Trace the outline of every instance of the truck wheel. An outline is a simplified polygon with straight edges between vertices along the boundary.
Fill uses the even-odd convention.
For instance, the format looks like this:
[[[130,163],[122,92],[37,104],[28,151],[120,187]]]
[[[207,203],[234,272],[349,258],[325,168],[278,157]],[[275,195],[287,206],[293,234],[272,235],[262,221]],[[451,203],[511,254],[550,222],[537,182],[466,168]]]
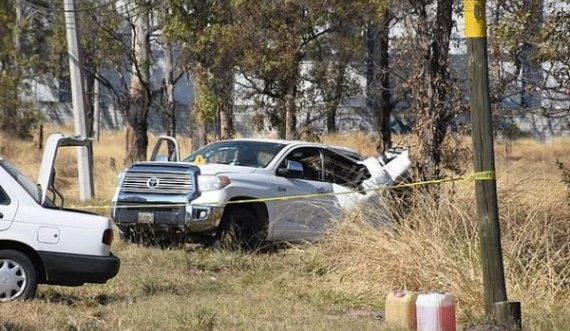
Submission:
[[[0,301],[9,301],[21,299],[27,299],[34,296],[37,288],[37,279],[36,270],[33,264],[27,256],[19,251],[11,250],[0,250]]]
[[[259,220],[255,213],[251,209],[244,207],[235,207],[225,212],[222,219],[217,233],[215,239],[215,244],[224,248],[231,249],[256,250],[260,247],[265,239],[267,230],[265,224]]]
[[[145,246],[150,246],[155,244],[153,240],[154,236],[145,231],[145,230],[133,227],[125,227],[120,229],[120,237],[122,241],[128,244],[139,244]]]
[[[123,242],[130,244],[136,244],[141,243],[141,239],[142,235],[134,228],[130,227],[120,227],[120,237]]]

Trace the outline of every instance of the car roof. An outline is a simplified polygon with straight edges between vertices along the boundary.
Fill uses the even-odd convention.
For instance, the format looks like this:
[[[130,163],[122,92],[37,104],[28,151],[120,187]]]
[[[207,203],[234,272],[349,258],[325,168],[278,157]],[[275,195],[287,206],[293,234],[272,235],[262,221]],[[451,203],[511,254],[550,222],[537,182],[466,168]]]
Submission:
[[[287,145],[298,144],[323,145],[318,143],[317,143],[298,140],[286,140],[282,139],[264,138],[237,138],[235,139],[222,140],[218,142],[222,142],[240,141],[261,142],[266,142],[283,144]]]
[[[362,158],[358,152],[352,149],[342,146],[336,146],[328,145],[320,143],[297,140],[270,139],[263,138],[239,138],[235,139],[223,140],[224,141],[238,141],[261,142],[266,142],[282,144],[290,146],[297,146],[295,145],[304,146],[311,146],[316,147],[325,148],[353,159],[361,160]]]

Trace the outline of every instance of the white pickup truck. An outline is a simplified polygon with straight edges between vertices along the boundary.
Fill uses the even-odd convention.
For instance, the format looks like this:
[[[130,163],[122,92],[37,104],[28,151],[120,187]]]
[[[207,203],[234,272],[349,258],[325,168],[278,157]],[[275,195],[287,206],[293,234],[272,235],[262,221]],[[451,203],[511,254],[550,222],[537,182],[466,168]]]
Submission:
[[[162,137],[155,147],[151,161],[135,163],[121,175],[113,202],[113,219],[122,232],[124,237],[130,240],[144,240],[151,238],[168,241],[197,235],[215,242],[225,241],[230,233],[242,247],[249,248],[263,241],[300,241],[313,239],[323,233],[331,222],[339,219],[344,211],[356,206],[376,193],[373,189],[381,185],[389,185],[404,177],[410,166],[408,151],[404,149],[391,149],[383,157],[363,159],[353,150],[308,142],[259,139],[244,139],[223,141],[207,145],[180,161],[176,141],[168,137]],[[166,143],[169,156],[156,155],[162,143]]]
[[[104,283],[118,273],[120,263],[119,259],[111,254],[110,246],[114,236],[111,219],[80,211],[63,209],[63,198],[54,187],[54,162],[59,147],[76,146],[86,146],[89,140],[72,138],[59,134],[53,134],[47,140],[41,165],[38,183],[32,182],[13,165],[0,157],[0,301],[7,301],[30,298],[34,295],[38,284],[77,286],[87,283]],[[59,207],[54,201],[57,196],[61,200]],[[52,194],[53,198],[48,197],[48,193]]]

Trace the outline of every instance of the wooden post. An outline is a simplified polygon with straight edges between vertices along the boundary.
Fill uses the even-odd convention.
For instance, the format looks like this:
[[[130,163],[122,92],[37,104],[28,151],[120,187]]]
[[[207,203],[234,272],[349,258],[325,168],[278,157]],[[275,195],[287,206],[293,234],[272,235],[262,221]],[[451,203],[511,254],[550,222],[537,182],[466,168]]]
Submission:
[[[522,330],[521,306],[520,302],[508,302],[504,301],[502,302],[496,302],[494,305],[494,312],[496,320],[500,326],[509,330]]]
[[[466,0],[464,8],[465,12],[465,24],[467,44],[469,72],[471,80],[471,93],[470,98],[471,110],[474,167],[475,172],[490,172],[492,176],[475,182],[476,197],[478,217],[480,221],[479,230],[486,312],[491,317],[493,313],[494,302],[507,301],[507,296],[504,277],[496,185],[492,122],[489,95],[485,6],[485,0]]]

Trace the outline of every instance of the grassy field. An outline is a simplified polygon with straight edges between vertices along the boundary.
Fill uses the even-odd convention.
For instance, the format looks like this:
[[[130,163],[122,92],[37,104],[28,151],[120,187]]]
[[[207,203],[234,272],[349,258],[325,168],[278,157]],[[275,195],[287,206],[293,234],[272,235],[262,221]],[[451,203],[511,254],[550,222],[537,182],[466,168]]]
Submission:
[[[385,204],[380,201],[349,216],[320,242],[311,245],[287,247],[271,253],[259,254],[200,249],[188,245],[183,249],[163,250],[115,242],[113,250],[123,261],[119,274],[107,284],[71,288],[41,286],[36,300],[0,305],[0,330],[300,330],[389,330],[382,322],[384,299],[388,291],[403,288],[420,291],[449,291],[458,298],[457,317],[461,329],[481,330],[485,322],[482,306],[483,298],[473,184],[468,181],[442,185],[440,200],[414,190],[411,208],[402,212],[396,205],[389,209],[400,223],[390,228],[377,229],[369,225]],[[556,158],[570,166],[570,140],[556,139],[549,144],[539,144],[530,140],[516,140],[508,150],[503,144],[497,145],[497,169],[504,257],[509,299],[521,301],[523,306],[524,328],[528,330],[567,330],[570,323],[570,210],[567,197],[568,189],[561,181],[563,175],[556,167]],[[108,214],[108,203],[114,191],[118,172],[122,170],[124,139],[122,133],[105,133],[95,150],[95,177],[97,198],[92,204],[100,214]],[[0,154],[17,164],[35,179],[41,155],[36,141],[15,141],[0,134]],[[77,204],[75,153],[67,152],[59,155],[57,166],[59,178],[57,184],[66,195],[73,197],[68,204]],[[470,173],[468,139],[463,138],[449,145],[449,158],[455,169]],[[326,142],[355,148],[368,155],[374,154],[374,144],[363,135],[326,137]],[[190,141],[182,139],[182,155],[190,151]],[[49,128],[50,132],[68,129]]]

